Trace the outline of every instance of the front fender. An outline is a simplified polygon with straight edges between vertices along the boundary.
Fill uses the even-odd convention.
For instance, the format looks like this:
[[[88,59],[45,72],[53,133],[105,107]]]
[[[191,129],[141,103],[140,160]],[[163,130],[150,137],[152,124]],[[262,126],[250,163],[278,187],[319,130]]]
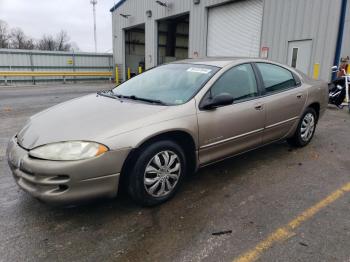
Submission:
[[[106,141],[104,141],[106,145],[115,150],[119,148],[137,148],[144,143],[150,139],[159,135],[170,132],[175,131],[180,131],[184,132],[188,134],[192,137],[195,144],[196,148],[198,148],[198,131],[197,118],[196,114],[192,114],[179,118],[169,120],[157,123],[147,126],[125,133],[115,136],[111,138]]]

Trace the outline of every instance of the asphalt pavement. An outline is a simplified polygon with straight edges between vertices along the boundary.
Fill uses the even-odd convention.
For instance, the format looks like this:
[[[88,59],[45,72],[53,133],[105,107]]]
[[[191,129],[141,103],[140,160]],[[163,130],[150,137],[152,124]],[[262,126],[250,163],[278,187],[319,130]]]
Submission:
[[[122,194],[115,199],[92,202],[82,206],[59,208],[43,204],[18,188],[10,174],[5,155],[7,141],[22,127],[29,116],[58,103],[96,91],[111,88],[110,84],[59,85],[16,87],[0,87],[0,261],[189,261],[279,261],[350,261],[350,174],[350,115],[347,111],[330,107],[318,125],[314,139],[310,145],[301,149],[291,148],[284,142],[271,145],[205,168],[187,179],[175,198],[163,205],[151,208],[142,208],[133,203],[126,195]]]

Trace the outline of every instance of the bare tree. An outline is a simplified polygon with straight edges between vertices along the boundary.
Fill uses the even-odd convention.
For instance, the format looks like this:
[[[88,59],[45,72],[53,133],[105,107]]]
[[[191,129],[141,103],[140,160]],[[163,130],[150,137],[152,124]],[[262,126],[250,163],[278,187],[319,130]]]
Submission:
[[[70,42],[70,38],[66,31],[62,30],[55,37],[51,35],[44,35],[40,40],[36,41],[26,36],[21,28],[14,28],[9,32],[8,24],[4,21],[0,20],[0,48],[26,49],[34,49],[52,51],[79,51],[79,48],[75,42]]]
[[[30,38],[31,39],[27,39],[25,43],[25,49],[27,49],[31,50],[36,49],[36,44],[34,40]]]
[[[11,48],[18,49],[24,49],[25,43],[25,36],[23,31],[19,28],[16,28],[11,30]]]
[[[38,41],[37,45],[37,49],[41,50],[54,51],[56,50],[56,42],[54,38],[50,35],[43,35],[43,37]]]
[[[62,31],[59,32],[56,37],[56,50],[59,51],[69,51],[71,48],[71,44],[69,42],[70,39],[67,33],[67,32],[62,30]]]
[[[57,51],[69,51],[73,49],[75,50],[79,49],[76,44],[72,43],[69,42],[70,39],[67,33],[67,32],[62,30],[54,37],[51,35],[44,35],[38,42],[36,46],[36,48],[40,50]]]
[[[34,40],[27,37],[26,36],[22,30],[23,29],[17,28],[15,28],[11,30],[10,39],[10,47],[14,49],[34,49],[35,45],[34,44]]]
[[[0,21],[0,48],[9,48],[9,42],[10,36],[8,30],[8,26],[6,22],[1,20]]]

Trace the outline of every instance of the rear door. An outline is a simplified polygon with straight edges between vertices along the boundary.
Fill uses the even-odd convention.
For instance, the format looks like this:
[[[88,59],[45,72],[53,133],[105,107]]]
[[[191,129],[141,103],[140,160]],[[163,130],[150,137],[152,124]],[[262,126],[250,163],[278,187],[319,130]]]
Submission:
[[[300,81],[292,72],[285,68],[278,65],[267,63],[255,63],[256,67],[259,71],[264,87],[264,100],[266,115],[265,127],[263,137],[263,143],[269,143],[284,138],[291,130],[295,124],[297,124],[307,98],[307,93],[306,88],[302,85]]]
[[[253,68],[251,64],[243,64],[234,67],[228,70],[215,82],[206,96],[211,95],[212,97],[224,93],[228,93],[232,95],[235,102],[231,105],[220,107],[213,110],[204,110],[198,109],[199,143],[199,160],[201,165],[259,146],[262,142],[262,137],[264,125],[265,115],[264,107],[260,97],[260,92]]]

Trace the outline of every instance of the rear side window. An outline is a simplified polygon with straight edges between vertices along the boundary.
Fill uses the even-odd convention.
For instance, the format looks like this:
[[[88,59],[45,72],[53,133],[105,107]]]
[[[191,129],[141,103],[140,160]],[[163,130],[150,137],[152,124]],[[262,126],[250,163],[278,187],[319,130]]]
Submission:
[[[272,93],[282,91],[296,86],[296,83],[292,73],[288,70],[279,66],[271,64],[263,63],[257,63],[256,65],[261,73],[265,88],[267,94],[268,93]]]

